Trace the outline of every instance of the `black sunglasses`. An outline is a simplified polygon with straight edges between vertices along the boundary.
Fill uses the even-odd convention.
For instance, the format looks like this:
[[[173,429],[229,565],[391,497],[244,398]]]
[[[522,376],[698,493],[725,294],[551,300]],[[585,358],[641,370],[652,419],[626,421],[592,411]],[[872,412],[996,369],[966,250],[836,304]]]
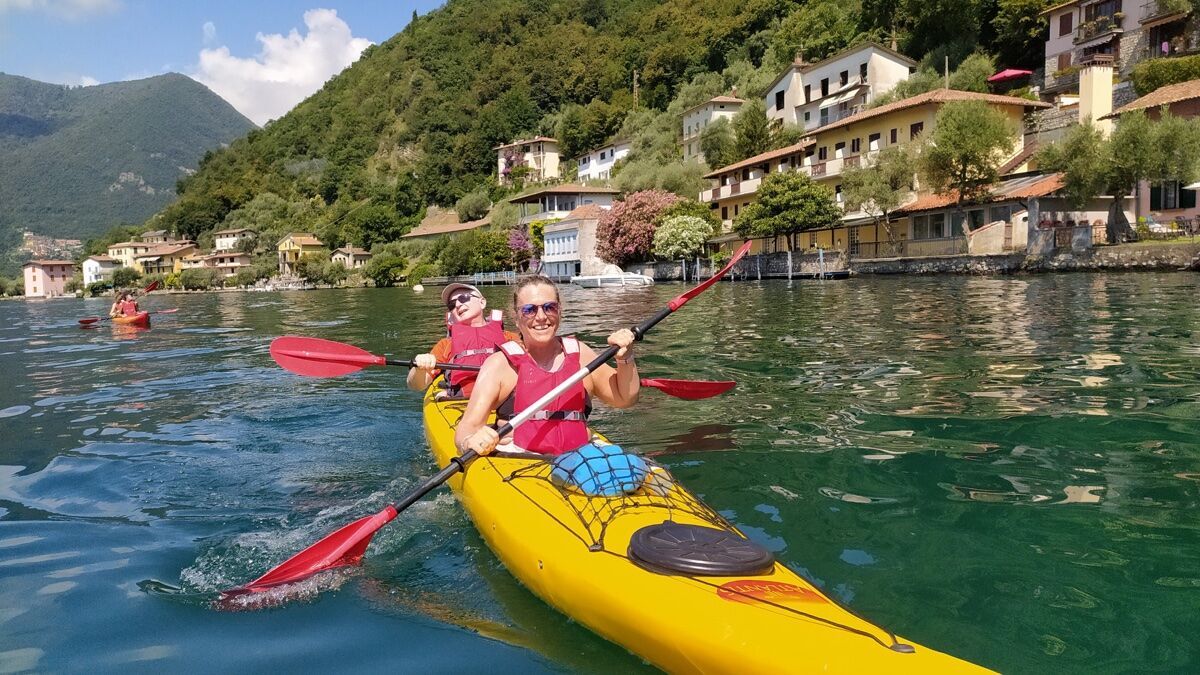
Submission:
[[[478,296],[468,292],[465,292],[453,295],[448,299],[446,304],[448,309],[452,310],[456,308],[458,304],[465,304],[471,301],[471,299]]]
[[[530,318],[535,317],[540,308],[547,317],[558,316],[560,309],[560,304],[556,301],[552,301],[540,304],[525,304],[518,307],[518,310],[523,317]]]

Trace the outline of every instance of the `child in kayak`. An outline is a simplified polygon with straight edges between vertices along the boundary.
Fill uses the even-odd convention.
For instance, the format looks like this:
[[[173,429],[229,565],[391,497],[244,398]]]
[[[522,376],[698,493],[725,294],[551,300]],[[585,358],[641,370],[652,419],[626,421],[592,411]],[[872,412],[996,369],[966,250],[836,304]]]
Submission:
[[[121,316],[133,316],[139,313],[140,309],[131,291],[119,291],[116,295],[114,302],[110,308],[109,317],[114,318]]]
[[[481,455],[492,454],[500,440],[495,429],[486,425],[489,414],[495,410],[499,419],[509,419],[577,372],[597,355],[592,349],[573,337],[558,337],[562,308],[557,289],[551,279],[535,275],[519,282],[514,293],[514,306],[523,343],[507,342],[501,346],[501,351],[488,357],[482,366],[466,409],[455,431],[455,443],[460,452],[472,450]],[[641,385],[631,349],[635,338],[631,330],[622,329],[609,336],[607,343],[619,348],[615,359],[617,366],[602,365],[556,399],[552,404],[516,429],[512,441],[517,449],[548,455],[559,455],[579,448],[590,441],[586,420],[591,395],[614,407],[625,408],[636,404]]]
[[[503,330],[499,317],[487,318],[484,313],[487,303],[477,288],[469,284],[455,283],[444,288],[441,295],[449,313],[449,337],[443,338],[428,353],[417,355],[407,377],[409,389],[424,391],[437,375],[436,362],[466,365],[480,365],[504,343],[521,339],[517,334]],[[446,396],[469,397],[476,378],[476,372],[453,370],[447,374],[448,386]]]

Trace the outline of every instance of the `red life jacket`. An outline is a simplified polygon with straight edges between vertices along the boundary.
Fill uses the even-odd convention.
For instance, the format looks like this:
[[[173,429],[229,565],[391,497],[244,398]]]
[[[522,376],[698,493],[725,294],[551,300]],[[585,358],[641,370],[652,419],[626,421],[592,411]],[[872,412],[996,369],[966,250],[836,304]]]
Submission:
[[[514,433],[514,444],[526,451],[551,455],[559,455],[576,449],[588,442],[590,437],[586,422],[587,392],[581,379],[545,408],[516,429]],[[517,382],[512,394],[514,415],[522,411],[580,370],[581,364],[578,341],[572,337],[563,337],[561,341],[564,353],[563,365],[555,372],[544,371],[519,343],[511,341],[503,343],[500,347],[517,374]]]
[[[501,320],[497,318],[498,312],[493,313],[493,318],[482,326],[476,327],[460,323],[450,323],[449,328],[451,343],[450,363],[466,365],[480,365],[506,341]],[[478,373],[469,371],[453,370],[447,372],[447,378],[452,388],[468,396]]]
[[[123,316],[133,316],[139,313],[138,304],[134,301],[128,301],[120,303],[119,310]]]

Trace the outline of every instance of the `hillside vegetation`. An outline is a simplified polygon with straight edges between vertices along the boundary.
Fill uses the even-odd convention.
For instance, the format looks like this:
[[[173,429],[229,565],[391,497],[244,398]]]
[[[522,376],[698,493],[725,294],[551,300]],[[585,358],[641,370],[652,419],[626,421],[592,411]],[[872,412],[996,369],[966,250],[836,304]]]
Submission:
[[[205,86],[179,74],[80,88],[45,83],[0,73],[0,248],[9,248],[22,229],[57,237],[82,238],[98,235],[119,222],[140,223],[175,199],[176,182],[194,170],[207,150],[219,149],[255,126]]]
[[[1040,0],[451,0],[447,5],[413,22],[393,38],[364,52],[361,58],[288,114],[205,158],[197,174],[181,182],[182,197],[146,225],[193,237],[266,210],[275,214],[265,234],[275,236],[284,228],[314,231],[329,247],[350,243],[368,247],[393,240],[420,220],[427,203],[450,207],[467,194],[499,200],[505,193],[493,184],[496,145],[536,133],[557,135],[569,156],[615,135],[634,139],[634,151],[613,181],[622,190],[660,188],[695,197],[705,167],[681,165],[678,154],[679,112],[735,85],[740,96],[756,97],[798,52],[810,60],[821,59],[860,39],[895,40],[901,50],[941,70],[946,58],[953,68],[970,56],[990,68],[996,54],[1008,65],[1020,65],[1040,53],[1038,13],[1048,4]]]

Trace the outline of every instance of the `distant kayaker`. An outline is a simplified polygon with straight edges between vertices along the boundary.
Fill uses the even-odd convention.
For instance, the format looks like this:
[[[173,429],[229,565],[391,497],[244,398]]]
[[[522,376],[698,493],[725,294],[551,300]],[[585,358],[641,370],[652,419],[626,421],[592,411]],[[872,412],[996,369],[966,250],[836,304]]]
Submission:
[[[519,335],[504,330],[499,316],[485,317],[487,301],[475,286],[456,282],[445,287],[440,295],[447,308],[450,335],[436,343],[429,353],[421,354],[414,358],[415,366],[408,371],[407,382],[409,388],[422,391],[428,388],[438,371],[435,366],[437,362],[479,366],[505,342],[520,340]],[[445,395],[456,397],[470,397],[477,373],[468,371],[448,371],[448,388]]]
[[[514,293],[514,308],[523,343],[507,342],[483,364],[466,410],[456,428],[455,443],[461,453],[471,449],[482,456],[493,452],[500,440],[496,430],[486,425],[489,414],[495,409],[498,419],[509,419],[576,373],[597,355],[592,349],[573,337],[559,337],[557,333],[561,319],[561,304],[555,283],[545,277],[535,275],[519,282]],[[618,347],[616,366],[602,365],[556,399],[551,405],[516,429],[511,440],[516,449],[543,454],[557,455],[577,449],[591,440],[586,421],[591,395],[614,407],[625,408],[634,405],[639,397],[640,383],[632,348],[635,338],[632,330],[622,329],[609,336],[606,343]]]
[[[114,302],[110,308],[109,317],[114,318],[120,316],[133,316],[139,313],[140,309],[131,291],[117,291]]]

